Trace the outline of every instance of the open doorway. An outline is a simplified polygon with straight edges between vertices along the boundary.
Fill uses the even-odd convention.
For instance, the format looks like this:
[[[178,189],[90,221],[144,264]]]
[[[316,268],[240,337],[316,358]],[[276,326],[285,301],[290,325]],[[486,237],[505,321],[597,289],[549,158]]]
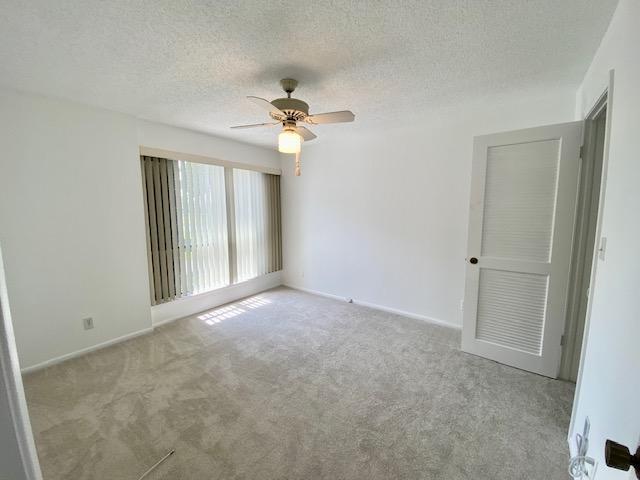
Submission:
[[[607,93],[605,92],[585,119],[583,147],[581,151],[582,164],[581,164],[579,189],[576,210],[576,217],[567,308],[567,316],[563,338],[563,346],[560,373],[560,378],[574,382],[577,381],[586,320],[591,278],[595,249],[600,248],[600,255],[604,255],[604,245],[596,246],[596,237],[601,188],[607,121]]]

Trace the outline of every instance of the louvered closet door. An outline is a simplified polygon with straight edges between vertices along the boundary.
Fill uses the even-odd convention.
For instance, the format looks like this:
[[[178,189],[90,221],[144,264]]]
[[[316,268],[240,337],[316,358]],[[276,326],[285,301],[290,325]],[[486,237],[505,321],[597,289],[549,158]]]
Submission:
[[[569,123],[476,137],[474,144],[462,349],[467,352],[550,377],[557,377],[561,355],[561,337],[564,327],[580,160],[579,151],[582,135],[582,122]]]

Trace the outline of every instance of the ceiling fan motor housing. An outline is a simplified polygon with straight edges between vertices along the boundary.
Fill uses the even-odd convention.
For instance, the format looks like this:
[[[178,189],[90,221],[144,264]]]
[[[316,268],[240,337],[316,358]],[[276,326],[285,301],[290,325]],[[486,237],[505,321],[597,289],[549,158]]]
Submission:
[[[309,105],[305,102],[301,100],[293,98],[280,98],[272,101],[271,104],[287,115],[287,119],[298,121],[303,120],[309,113]],[[271,116],[274,120],[283,121],[278,115],[271,114]]]

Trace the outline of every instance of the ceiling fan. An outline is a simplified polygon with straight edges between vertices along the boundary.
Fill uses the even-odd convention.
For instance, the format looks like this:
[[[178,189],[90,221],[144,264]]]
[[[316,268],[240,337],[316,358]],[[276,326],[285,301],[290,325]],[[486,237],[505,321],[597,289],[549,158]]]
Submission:
[[[263,98],[252,96],[247,97],[250,101],[266,110],[274,121],[266,123],[236,126],[230,128],[238,129],[260,127],[271,127],[282,124],[283,129],[278,138],[278,150],[282,153],[296,153],[296,175],[300,176],[300,153],[302,141],[309,141],[315,139],[316,135],[306,128],[298,123],[313,125],[347,122],[352,122],[356,116],[349,110],[317,114],[309,114],[309,105],[304,101],[290,97],[298,84],[297,80],[286,78],[279,82],[288,96],[284,98],[279,98],[270,102]]]

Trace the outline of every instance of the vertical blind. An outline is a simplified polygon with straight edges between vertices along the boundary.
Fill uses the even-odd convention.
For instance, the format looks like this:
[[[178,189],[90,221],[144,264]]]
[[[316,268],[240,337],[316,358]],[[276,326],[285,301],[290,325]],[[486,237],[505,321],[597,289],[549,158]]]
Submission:
[[[179,251],[177,233],[177,218],[178,214],[175,189],[171,186],[175,185],[175,165],[173,161],[158,158],[144,157],[142,164],[143,185],[147,226],[154,226],[147,229],[147,240],[151,293],[152,299],[174,298],[180,294],[180,269],[178,257],[175,253]]]
[[[237,263],[237,280],[242,281],[274,271],[281,264],[280,253],[280,215],[275,203],[279,196],[279,183],[277,176],[262,174],[258,172],[238,169],[233,169],[233,176],[235,207],[235,236]]]
[[[178,195],[178,228],[180,265],[184,266],[181,286],[183,295],[197,294],[230,284],[229,266],[226,204],[224,167],[180,161],[176,161],[179,174],[176,178],[176,191]]]
[[[183,296],[201,293],[282,269],[280,198],[280,176],[240,169],[146,156],[141,156],[142,166],[152,304],[157,304]]]

